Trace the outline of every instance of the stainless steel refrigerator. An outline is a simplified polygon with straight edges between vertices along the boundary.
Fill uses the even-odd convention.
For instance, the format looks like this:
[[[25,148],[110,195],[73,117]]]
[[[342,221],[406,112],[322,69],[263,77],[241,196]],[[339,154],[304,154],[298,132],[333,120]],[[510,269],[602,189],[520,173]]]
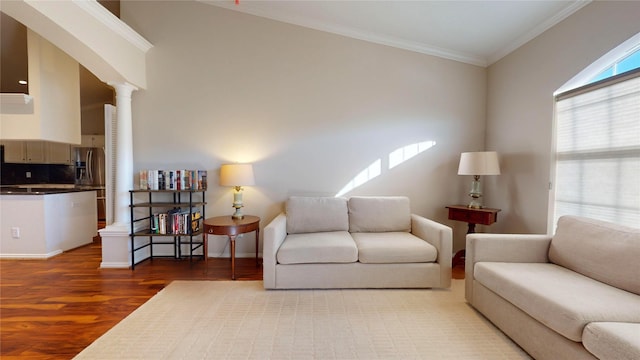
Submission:
[[[74,156],[75,162],[75,180],[76,186],[84,188],[93,189],[97,190],[97,199],[98,221],[105,221],[106,217],[105,176],[105,153],[104,148],[94,147],[76,147]]]

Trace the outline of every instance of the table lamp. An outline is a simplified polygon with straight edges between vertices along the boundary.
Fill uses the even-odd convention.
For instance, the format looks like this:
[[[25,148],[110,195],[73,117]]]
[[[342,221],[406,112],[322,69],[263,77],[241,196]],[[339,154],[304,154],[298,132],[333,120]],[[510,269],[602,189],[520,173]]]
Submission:
[[[482,195],[481,185],[479,180],[481,175],[499,175],[500,171],[497,153],[494,151],[489,151],[487,152],[465,152],[461,154],[458,172],[458,175],[473,175],[474,179],[472,182],[471,189],[469,194],[472,199],[468,206],[470,208],[478,209],[482,208],[482,203],[481,199]]]
[[[220,171],[220,186],[233,186],[235,190],[233,203],[232,207],[236,209],[234,214],[231,217],[235,219],[242,219],[244,216],[241,210],[243,206],[242,193],[242,186],[253,185],[255,183],[252,165],[250,164],[229,164],[225,165],[222,165]]]

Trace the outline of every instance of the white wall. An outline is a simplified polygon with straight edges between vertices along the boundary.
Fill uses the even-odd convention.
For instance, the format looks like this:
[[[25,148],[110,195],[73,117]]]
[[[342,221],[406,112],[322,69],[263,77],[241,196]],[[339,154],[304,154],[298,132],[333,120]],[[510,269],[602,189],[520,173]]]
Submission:
[[[485,177],[485,204],[502,209],[498,222],[491,227],[491,231],[504,232],[545,233],[547,228],[553,121],[553,93],[570,79],[607,52],[640,31],[640,2],[598,1],[590,4],[490,67],[488,73],[487,132],[487,150],[497,150],[501,155],[501,176]]]
[[[414,212],[448,224],[445,205],[465,202],[469,178],[456,176],[459,152],[484,149],[486,69],[478,67],[361,41],[239,13],[196,2],[121,2],[122,19],[154,45],[147,55],[148,89],[133,93],[134,171],[150,168],[206,168],[210,174],[207,216],[231,214],[232,190],[217,185],[218,170],[222,163],[253,162],[257,185],[245,190],[245,213],[261,216],[265,225],[280,212],[287,197],[295,194],[334,195],[356,175],[377,159],[382,159],[382,175],[347,195],[408,195]],[[387,155],[398,148],[422,141],[436,141],[435,146],[392,170],[387,170]],[[239,242],[238,252],[252,256],[252,238]],[[211,241],[211,255],[222,252],[224,241]],[[463,239],[457,242],[456,249],[463,246]]]

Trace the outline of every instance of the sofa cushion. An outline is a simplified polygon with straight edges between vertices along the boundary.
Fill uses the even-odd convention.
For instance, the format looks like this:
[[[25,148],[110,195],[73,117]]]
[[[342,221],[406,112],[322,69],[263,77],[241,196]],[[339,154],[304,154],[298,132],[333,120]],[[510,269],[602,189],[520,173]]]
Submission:
[[[345,198],[323,197],[290,197],[286,203],[287,233],[289,234],[340,231],[348,231],[349,227],[347,201]]]
[[[358,258],[358,251],[355,243],[350,234],[345,231],[339,231],[335,232],[322,232],[299,234],[288,234],[277,252],[277,259],[278,263],[283,264],[317,263],[345,263],[356,262]]]
[[[597,281],[573,271],[551,263],[519,263],[479,262],[474,265],[474,278],[481,284],[553,330],[567,338],[577,342],[581,341],[584,327],[590,322],[601,321],[640,322],[640,296]]]
[[[640,359],[640,323],[601,322],[594,322],[587,325],[584,330],[583,337],[583,344],[585,348],[599,359],[608,359],[625,360]]]
[[[411,232],[411,220],[410,203],[408,197],[393,196],[367,197],[355,196],[348,199],[349,223],[349,231],[353,233],[356,232]]]
[[[635,293],[640,294],[640,251],[640,229],[636,229],[601,221],[573,216],[563,216],[558,221],[556,233],[552,239],[549,251],[549,258],[552,262],[613,286]]]
[[[385,232],[381,233],[351,233],[358,249],[358,258],[361,263],[411,263],[434,262],[437,257],[437,250],[434,246],[410,233],[402,232]]]

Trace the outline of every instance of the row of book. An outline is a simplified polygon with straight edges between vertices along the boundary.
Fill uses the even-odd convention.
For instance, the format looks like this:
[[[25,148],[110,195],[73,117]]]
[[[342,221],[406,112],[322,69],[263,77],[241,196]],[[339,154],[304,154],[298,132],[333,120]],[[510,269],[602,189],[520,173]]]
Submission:
[[[207,190],[207,170],[141,170],[139,173],[139,185],[141,190]]]
[[[152,215],[151,222],[151,233],[156,234],[167,234],[186,235],[195,233],[200,230],[200,224],[201,214],[199,210],[179,209],[175,209],[165,213],[156,213]]]

